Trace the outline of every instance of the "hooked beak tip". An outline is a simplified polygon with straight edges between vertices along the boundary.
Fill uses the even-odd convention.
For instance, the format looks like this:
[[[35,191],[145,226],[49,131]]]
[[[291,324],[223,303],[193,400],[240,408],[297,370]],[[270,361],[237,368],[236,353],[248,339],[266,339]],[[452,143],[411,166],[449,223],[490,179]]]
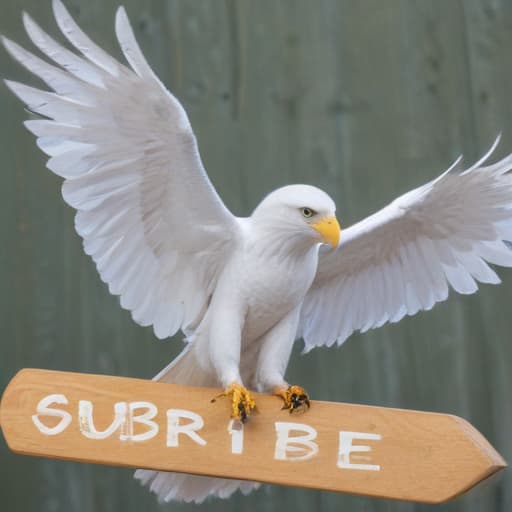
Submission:
[[[311,225],[316,231],[320,234],[322,242],[330,245],[334,248],[338,247],[340,239],[340,226],[338,220],[334,217],[327,217]]]

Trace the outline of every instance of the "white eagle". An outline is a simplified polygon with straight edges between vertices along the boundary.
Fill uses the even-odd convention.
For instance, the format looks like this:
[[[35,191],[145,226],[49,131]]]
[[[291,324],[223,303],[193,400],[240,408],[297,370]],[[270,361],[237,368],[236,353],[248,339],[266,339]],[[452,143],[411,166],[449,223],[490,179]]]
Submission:
[[[11,81],[5,83],[40,118],[26,121],[25,126],[36,135],[38,146],[50,157],[46,167],[63,178],[63,200],[76,209],[75,226],[87,254],[93,258],[101,277],[140,326],[152,325],[157,338],[169,338],[181,329],[188,343],[180,355],[156,376],[157,380],[191,385],[222,386],[232,403],[232,417],[246,421],[255,405],[249,389],[280,395],[290,412],[303,412],[309,408],[308,394],[299,386],[290,386],[284,378],[293,343],[302,337],[307,351],[319,345],[340,345],[355,331],[362,332],[431,308],[448,297],[449,288],[468,295],[478,290],[477,282],[497,284],[500,279],[487,263],[512,267],[512,252],[506,242],[512,238],[512,154],[492,165],[483,165],[497,144],[474,166],[463,171],[459,160],[437,179],[403,195],[378,212],[343,231],[341,237],[333,200],[325,192],[308,185],[289,185],[269,193],[247,219],[234,216],[225,206],[207,177],[186,112],[149,67],[135,39],[124,8],[117,10],[115,30],[129,67],[118,62],[89,39],[70,16],[60,0],[52,0],[57,23],[75,53],[55,41],[26,14],[22,17],[29,38],[48,60],[41,59],[6,38],[1,39],[10,55],[47,84],[52,93]],[[164,501],[177,500],[200,502],[210,495],[226,498],[238,489],[248,494],[258,483],[144,470],[138,470],[135,475]]]

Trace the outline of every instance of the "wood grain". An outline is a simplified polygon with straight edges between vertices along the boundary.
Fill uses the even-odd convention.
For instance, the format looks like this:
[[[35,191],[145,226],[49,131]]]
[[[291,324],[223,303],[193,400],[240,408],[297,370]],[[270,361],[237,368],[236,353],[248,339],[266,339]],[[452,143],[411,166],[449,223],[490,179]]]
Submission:
[[[26,369],[14,376],[4,393],[0,408],[0,421],[5,438],[11,450],[18,453],[85,462],[173,471],[241,479],[412,501],[438,503],[456,496],[506,466],[505,462],[480,433],[463,419],[449,415],[370,406],[313,401],[311,410],[303,416],[292,416],[282,409],[278,397],[255,394],[258,409],[243,429],[243,453],[232,453],[232,441],[229,431],[229,403],[221,398],[212,404],[211,399],[219,393],[218,389],[189,387],[121,377]],[[159,427],[153,438],[144,441],[120,440],[120,428],[104,439],[90,439],[84,435],[84,420],[78,418],[78,401],[89,401],[93,407],[92,417],[96,430],[103,431],[113,422],[115,403],[150,402],[159,410],[152,419]],[[314,440],[319,452],[306,460],[276,460],[277,422],[297,423],[289,438],[302,434],[300,425],[306,425],[317,431]],[[32,418],[40,401],[47,395],[63,394],[69,403],[51,407],[69,412],[72,418],[67,428],[55,435],[43,434]],[[205,425],[196,432],[207,444],[201,445],[185,434],[178,435],[178,446],[167,447],[168,426],[166,413],[167,409],[192,411],[202,417]],[[377,440],[354,439],[352,446],[366,446],[370,449],[363,455],[356,451],[348,455],[348,467],[339,467],[340,436],[355,433],[382,436]],[[39,420],[49,427],[54,427],[58,419],[40,415]],[[148,432],[148,426],[134,423],[132,434]],[[287,445],[286,459],[297,456]],[[374,468],[366,471],[356,464],[371,464]]]

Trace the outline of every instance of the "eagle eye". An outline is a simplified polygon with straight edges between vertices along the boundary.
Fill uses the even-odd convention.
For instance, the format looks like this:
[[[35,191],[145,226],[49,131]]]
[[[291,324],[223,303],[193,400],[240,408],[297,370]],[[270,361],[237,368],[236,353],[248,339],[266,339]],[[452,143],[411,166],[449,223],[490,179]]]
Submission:
[[[302,215],[306,218],[311,218],[312,216],[316,214],[316,212],[312,209],[308,207],[305,207],[301,208]]]

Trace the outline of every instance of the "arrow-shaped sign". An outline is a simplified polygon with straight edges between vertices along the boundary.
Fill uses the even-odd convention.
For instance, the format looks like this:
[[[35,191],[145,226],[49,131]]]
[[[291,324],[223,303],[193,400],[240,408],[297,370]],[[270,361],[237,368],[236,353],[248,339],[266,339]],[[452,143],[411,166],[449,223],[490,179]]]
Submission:
[[[506,463],[481,434],[462,418],[449,415],[369,406],[313,401],[310,410],[300,417],[281,410],[280,398],[255,393],[258,409],[244,425],[229,419],[230,407],[226,400],[210,401],[221,391],[210,388],[195,388],[128,378],[28,369],[19,372],[5,389],[0,408],[0,423],[9,448],[18,453],[78,461],[200,474],[351,493],[379,497],[433,503],[445,501],[465,491],[504,467]]]

